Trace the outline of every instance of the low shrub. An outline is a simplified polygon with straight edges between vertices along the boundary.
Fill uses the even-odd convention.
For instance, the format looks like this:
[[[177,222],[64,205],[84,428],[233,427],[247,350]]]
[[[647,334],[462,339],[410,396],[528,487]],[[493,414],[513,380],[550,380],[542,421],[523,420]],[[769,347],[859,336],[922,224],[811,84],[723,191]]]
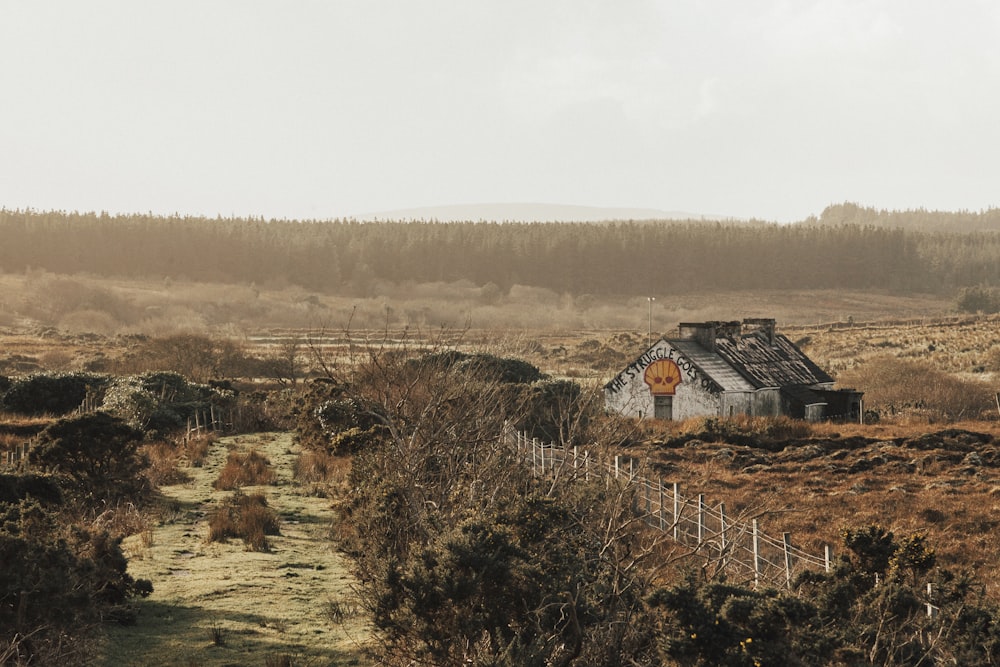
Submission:
[[[80,631],[101,621],[134,622],[135,613],[131,606],[132,597],[149,595],[153,588],[148,580],[133,580],[126,571],[127,563],[121,549],[121,538],[98,526],[88,529],[66,524],[62,510],[45,508],[32,499],[0,503],[0,612],[0,664],[89,664],[86,637],[94,633]]]
[[[992,389],[980,381],[964,379],[938,369],[930,362],[921,362],[889,357],[880,357],[866,362],[840,374],[837,379],[840,384],[857,387],[865,392],[865,408],[876,412],[879,418],[923,417],[931,421],[977,418],[996,409]]]
[[[42,431],[35,446],[28,453],[29,464],[37,469],[58,471],[65,491],[80,500],[116,502],[121,500],[138,502],[148,490],[148,483],[143,473],[149,461],[137,450],[143,434],[121,420],[102,412],[57,420]]]

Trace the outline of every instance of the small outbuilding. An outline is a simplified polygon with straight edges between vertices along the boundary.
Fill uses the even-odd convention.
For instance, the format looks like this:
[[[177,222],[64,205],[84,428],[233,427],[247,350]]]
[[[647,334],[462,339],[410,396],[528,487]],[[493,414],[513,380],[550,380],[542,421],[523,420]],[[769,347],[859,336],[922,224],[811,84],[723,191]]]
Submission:
[[[681,323],[677,339],[662,338],[604,386],[607,410],[632,417],[681,420],[701,416],[786,416],[813,421],[825,419],[859,420],[862,408],[862,392],[849,389],[834,389],[834,379],[814,363],[785,336],[775,331],[775,319],[761,319],[726,322]]]

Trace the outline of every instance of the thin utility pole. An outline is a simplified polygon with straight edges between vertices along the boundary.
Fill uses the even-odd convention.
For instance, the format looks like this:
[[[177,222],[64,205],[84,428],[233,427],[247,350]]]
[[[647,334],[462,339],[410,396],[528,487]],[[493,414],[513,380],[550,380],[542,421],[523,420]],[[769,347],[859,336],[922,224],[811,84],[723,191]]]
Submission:
[[[647,345],[647,350],[651,345],[651,332],[652,328],[651,323],[652,304],[656,297],[647,297],[648,303],[648,322]]]

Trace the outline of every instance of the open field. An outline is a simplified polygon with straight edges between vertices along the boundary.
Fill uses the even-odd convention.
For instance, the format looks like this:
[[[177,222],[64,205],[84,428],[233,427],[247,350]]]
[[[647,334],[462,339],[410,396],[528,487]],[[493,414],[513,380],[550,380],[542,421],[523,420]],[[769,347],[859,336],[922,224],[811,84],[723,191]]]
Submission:
[[[151,532],[129,537],[125,542],[132,576],[153,580],[155,592],[139,602],[138,622],[132,626],[110,626],[104,664],[117,667],[128,665],[147,667],[185,665],[207,667],[229,665],[363,665],[359,647],[368,635],[365,621],[357,613],[350,588],[352,580],[342,556],[335,551],[329,537],[332,515],[329,499],[312,496],[291,478],[292,463],[298,452],[289,433],[228,437],[215,442],[202,467],[184,468],[191,481],[162,488],[162,516]],[[279,512],[281,535],[269,537],[270,552],[247,551],[241,541],[208,542],[207,515],[232,493],[211,488],[231,450],[264,453],[279,476],[275,485],[243,487],[244,494],[265,493],[269,507]]]
[[[311,496],[292,481],[289,472],[297,449],[290,434],[231,437],[218,442],[203,467],[185,469],[192,481],[163,488],[163,508],[153,532],[127,538],[131,575],[152,580],[156,591],[141,604],[137,626],[110,629],[105,665],[196,665],[257,664],[288,658],[294,664],[320,665],[363,664],[359,647],[367,635],[365,623],[350,600],[350,578],[329,537],[330,500]],[[915,409],[868,424],[799,424],[780,432],[754,431],[763,424],[742,424],[747,438],[706,428],[704,421],[644,425],[626,453],[643,462],[645,475],[680,484],[685,496],[704,494],[709,504],[725,503],[730,517],[757,517],[768,535],[790,532],[794,545],[819,556],[827,543],[840,552],[841,530],[879,523],[899,535],[926,534],[941,567],[972,572],[991,599],[1000,600],[1000,413],[989,404],[956,422]],[[412,350],[441,345],[525,359],[549,374],[598,387],[646,348],[647,336],[670,335],[677,321],[769,315],[768,302],[739,309],[740,295],[727,295],[705,310],[677,310],[677,320],[647,332],[643,315],[629,328],[451,328],[273,326],[243,331],[200,329],[205,335],[230,335],[248,354],[266,356],[295,342],[303,375],[317,372],[315,352],[343,364],[367,344]],[[1000,391],[1000,317],[952,315],[943,304],[935,316],[921,312],[920,304],[891,298],[867,307],[887,309],[881,318],[861,308],[865,295],[785,294],[784,308],[811,301],[816,309],[798,317],[778,318],[778,328],[824,368],[851,381],[866,377],[862,371],[893,359],[926,368],[931,393],[940,377],[957,378],[984,395]],[[280,476],[277,486],[259,487],[283,521],[270,553],[248,552],[239,541],[207,543],[206,514],[229,494],[210,488],[229,450],[252,448],[267,454]],[[88,363],[135,351],[147,338],[146,334],[76,332],[36,324],[0,327],[0,375],[86,368]]]
[[[818,425],[796,427],[797,433],[757,437],[755,444],[737,444],[741,437],[705,431],[704,421],[651,426],[645,443],[628,453],[644,462],[643,476],[679,484],[683,496],[694,497],[702,493],[711,508],[723,502],[732,521],[758,519],[762,531],[776,538],[789,531],[794,545],[821,559],[826,544],[832,546],[835,556],[843,552],[841,530],[879,524],[901,536],[924,533],[937,553],[939,567],[973,572],[987,587],[987,595],[1000,600],[1000,537],[997,516],[1000,511],[1000,424],[996,422],[964,422],[941,427],[893,425]]]

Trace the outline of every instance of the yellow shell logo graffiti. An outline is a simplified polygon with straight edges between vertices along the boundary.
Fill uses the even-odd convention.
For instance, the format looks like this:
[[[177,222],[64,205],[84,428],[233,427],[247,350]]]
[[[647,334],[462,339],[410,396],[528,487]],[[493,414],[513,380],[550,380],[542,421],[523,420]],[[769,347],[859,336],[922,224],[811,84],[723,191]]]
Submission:
[[[661,359],[649,364],[644,373],[644,381],[650,388],[652,395],[674,395],[677,385],[681,383],[681,373],[677,364],[669,359]]]

